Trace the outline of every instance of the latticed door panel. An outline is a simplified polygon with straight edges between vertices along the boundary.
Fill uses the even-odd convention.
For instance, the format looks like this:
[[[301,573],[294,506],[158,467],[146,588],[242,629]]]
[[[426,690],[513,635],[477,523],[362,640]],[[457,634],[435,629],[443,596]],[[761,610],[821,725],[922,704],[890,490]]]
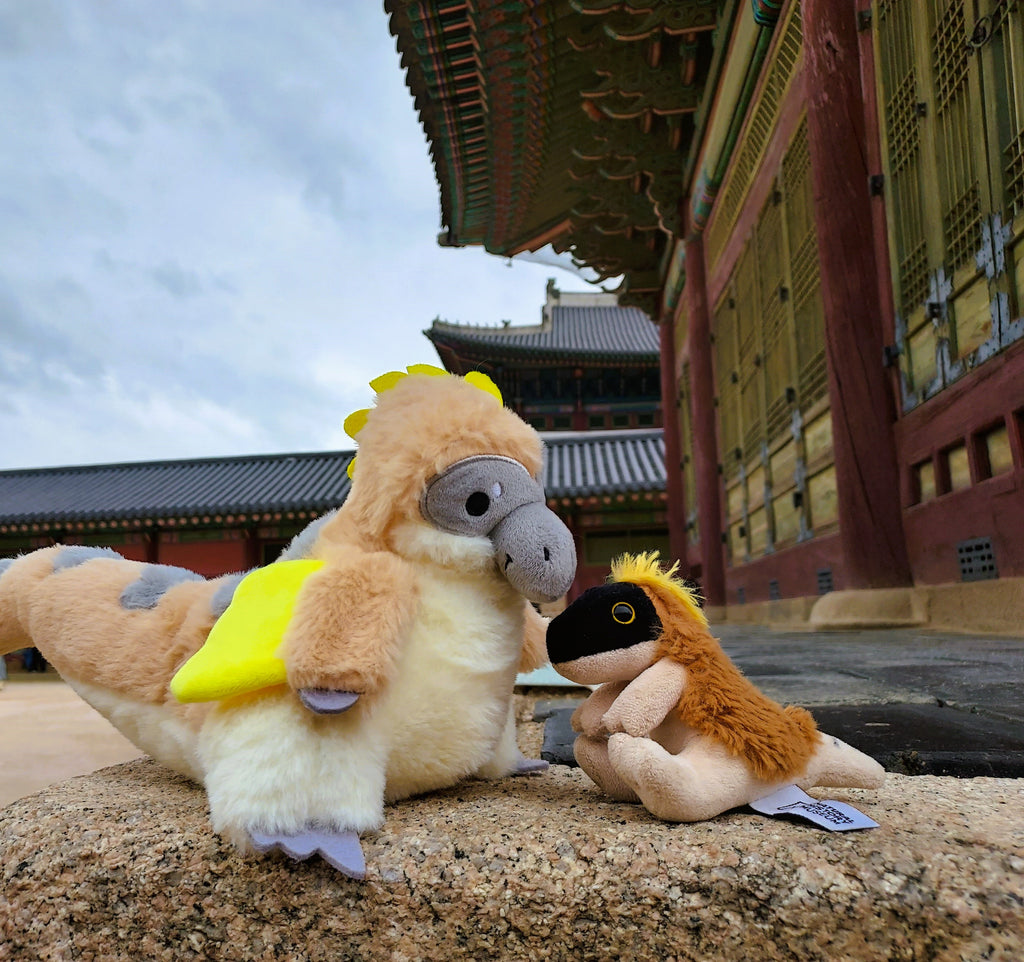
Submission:
[[[882,87],[883,123],[889,159],[889,191],[893,213],[892,221],[894,270],[898,313],[905,318],[926,300],[928,292],[928,258],[922,171],[923,159],[920,124],[923,101],[919,86],[915,35],[914,0],[883,0],[878,9],[879,74]]]
[[[796,389],[800,407],[805,412],[828,393],[824,335],[824,312],[821,294],[817,238],[814,221],[813,194],[807,136],[806,119],[794,136],[783,163],[782,175],[790,265],[792,306],[796,376],[791,382]]]
[[[738,473],[741,458],[734,457],[734,451],[740,449],[742,433],[740,414],[740,400],[735,295],[729,291],[716,308],[714,316],[714,329],[719,425],[719,434],[724,474],[727,479]]]
[[[786,389],[794,387],[792,329],[792,318],[790,308],[790,287],[787,275],[788,254],[783,207],[783,192],[778,190],[772,193],[761,213],[756,230],[760,306],[762,318],[764,375],[766,408],[765,434],[770,443],[788,428],[791,411]]]
[[[1006,229],[1009,234],[1009,255],[1006,259],[1007,285],[1012,316],[1019,317],[1024,309],[1024,3],[1019,0],[994,0],[991,12],[991,38],[989,45],[991,56],[991,78],[989,82],[996,104],[995,142],[993,152],[998,155],[1000,199]]]
[[[982,105],[976,58],[967,42],[968,32],[964,0],[931,0],[933,28],[930,47],[935,123],[934,140],[946,265],[955,273],[965,268],[972,274],[976,271],[974,255],[978,248],[983,203],[981,170],[985,164],[984,143],[978,127],[979,111]]]
[[[908,407],[926,399],[1022,335],[1024,326],[1015,322],[1024,257],[1014,250],[1012,238],[1021,234],[1008,226],[1024,204],[1024,140],[1021,0],[882,0],[877,21],[877,59],[888,181],[887,198],[899,338],[903,352],[904,402]]]
[[[692,404],[689,362],[682,365],[678,387],[679,405],[679,421],[680,453],[684,478],[684,509],[687,523],[688,541],[693,542],[699,541],[699,531],[697,523],[697,499],[693,457],[694,443],[692,425]]]
[[[739,384],[741,395],[742,448],[744,460],[759,454],[764,438],[763,410],[764,406],[764,387],[762,371],[761,320],[758,304],[758,267],[754,249],[749,244],[740,256],[735,274]]]

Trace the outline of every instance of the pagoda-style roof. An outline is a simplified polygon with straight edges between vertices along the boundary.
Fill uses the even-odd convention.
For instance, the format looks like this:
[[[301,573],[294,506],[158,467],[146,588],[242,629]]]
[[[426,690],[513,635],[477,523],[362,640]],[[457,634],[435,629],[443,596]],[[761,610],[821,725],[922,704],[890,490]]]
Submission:
[[[683,179],[696,139],[695,114],[702,105],[715,54],[713,39],[724,8],[735,9],[726,0],[684,0],[663,4],[624,0],[384,0],[407,80],[430,146],[440,192],[444,245],[483,245],[488,251],[507,256],[551,244],[607,278],[624,275],[621,300],[655,313],[671,240],[682,233]]]
[[[326,452],[95,465],[0,471],[0,534],[34,534],[66,530],[129,530],[152,524],[167,524],[173,527],[227,525],[270,518],[303,521],[342,504],[351,489],[346,470],[353,451]],[[638,431],[545,435],[545,488],[549,501],[653,495],[665,490],[664,449],[661,429]]]
[[[574,499],[659,493],[665,490],[666,478],[663,431],[659,428],[614,431],[550,432],[543,435],[546,444],[544,476],[545,490],[549,499]]]
[[[458,354],[485,357],[493,364],[504,359],[519,360],[556,358],[568,364],[588,360],[613,360],[624,365],[640,363],[658,366],[659,331],[643,312],[634,307],[597,306],[556,306],[546,309],[542,323],[534,326],[485,327],[455,324],[435,320],[425,334],[441,354],[446,348]]]
[[[109,464],[0,471],[0,532],[14,527],[44,523],[51,526],[81,523],[113,522],[113,528],[128,527],[133,523],[172,519],[176,521],[223,524],[227,518],[242,520],[267,513],[296,517],[321,513],[343,502],[351,487],[346,468],[354,452],[314,453]]]

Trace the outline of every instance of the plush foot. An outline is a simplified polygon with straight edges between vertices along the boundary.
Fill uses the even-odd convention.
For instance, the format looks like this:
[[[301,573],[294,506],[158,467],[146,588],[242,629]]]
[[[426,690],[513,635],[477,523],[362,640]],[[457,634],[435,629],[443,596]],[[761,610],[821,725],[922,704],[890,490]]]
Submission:
[[[319,714],[339,714],[349,709],[355,704],[359,697],[358,693],[347,691],[319,688],[305,688],[299,690],[298,694],[303,705],[312,712]]]
[[[365,878],[365,862],[358,835],[352,830],[338,833],[314,829],[299,833],[269,833],[250,831],[250,837],[256,850],[263,854],[278,848],[294,860],[301,861],[319,853],[323,859],[346,876],[359,880]]]
[[[639,802],[640,798],[631,785],[621,778],[613,767],[609,757],[607,738],[589,736],[582,734],[575,740],[573,748],[575,759],[584,772],[609,796],[617,801],[633,803]]]
[[[527,758],[520,753],[516,761],[516,766],[511,775],[522,775],[542,772],[547,770],[550,766],[546,760],[540,759]]]

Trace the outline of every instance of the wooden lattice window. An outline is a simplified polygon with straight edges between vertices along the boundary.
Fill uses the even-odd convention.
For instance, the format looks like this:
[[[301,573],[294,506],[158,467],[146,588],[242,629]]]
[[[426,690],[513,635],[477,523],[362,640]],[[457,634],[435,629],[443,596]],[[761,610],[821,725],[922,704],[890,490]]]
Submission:
[[[765,436],[768,440],[777,437],[787,428],[791,411],[787,390],[794,386],[794,359],[790,303],[790,291],[787,267],[788,254],[784,225],[782,190],[776,189],[770,195],[760,215],[756,230],[759,291],[763,330],[764,379],[766,406]]]
[[[796,387],[801,409],[807,410],[826,395],[828,387],[824,335],[824,311],[821,292],[817,237],[814,221],[813,196],[806,119],[794,136],[783,162],[782,176],[790,257],[791,293],[795,345]]]
[[[749,113],[749,119],[733,157],[729,171],[723,183],[707,232],[707,252],[709,268],[713,268],[724,250],[751,186],[758,173],[788,87],[798,72],[802,50],[802,27],[800,0],[788,4],[784,19],[776,28],[778,39],[767,68],[761,94]]]
[[[716,309],[714,318],[715,330],[715,351],[719,425],[719,440],[722,452],[723,472],[727,478],[736,474],[742,459],[741,443],[742,433],[741,421],[736,313],[736,302],[734,294],[730,290],[723,298]]]
[[[759,455],[765,437],[763,420],[764,398],[762,363],[762,327],[758,301],[757,264],[755,252],[749,244],[740,256],[735,275],[736,295],[736,320],[738,351],[738,365],[743,457],[748,460]]]
[[[916,405],[1024,335],[1018,294],[1024,283],[1024,31],[1022,0],[881,0],[875,20],[877,77],[882,118],[887,207],[905,407]]]
[[[689,362],[683,362],[678,386],[679,408],[679,430],[682,466],[684,474],[684,506],[688,532],[687,536],[690,543],[699,541],[699,531],[697,521],[697,489],[693,458],[694,444],[692,424],[692,405],[690,371]]]

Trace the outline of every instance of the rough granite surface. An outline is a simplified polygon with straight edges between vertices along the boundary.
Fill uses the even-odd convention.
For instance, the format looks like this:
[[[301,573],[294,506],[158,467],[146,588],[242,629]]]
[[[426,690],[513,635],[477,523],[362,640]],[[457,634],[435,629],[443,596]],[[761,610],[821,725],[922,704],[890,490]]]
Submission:
[[[418,960],[449,959],[698,960],[1024,960],[1024,780],[891,776],[881,791],[815,790],[815,795],[848,801],[882,824],[877,830],[833,834],[803,822],[762,818],[746,808],[694,825],[665,825],[637,806],[607,801],[580,770],[556,766],[541,775],[467,784],[392,806],[382,832],[364,839],[369,879],[361,883],[344,878],[318,859],[298,864],[279,858],[243,858],[210,832],[203,790],[149,760],[139,760],[74,779],[8,806],[0,815],[0,960]],[[539,752],[540,726],[526,724],[520,740],[527,755]]]

